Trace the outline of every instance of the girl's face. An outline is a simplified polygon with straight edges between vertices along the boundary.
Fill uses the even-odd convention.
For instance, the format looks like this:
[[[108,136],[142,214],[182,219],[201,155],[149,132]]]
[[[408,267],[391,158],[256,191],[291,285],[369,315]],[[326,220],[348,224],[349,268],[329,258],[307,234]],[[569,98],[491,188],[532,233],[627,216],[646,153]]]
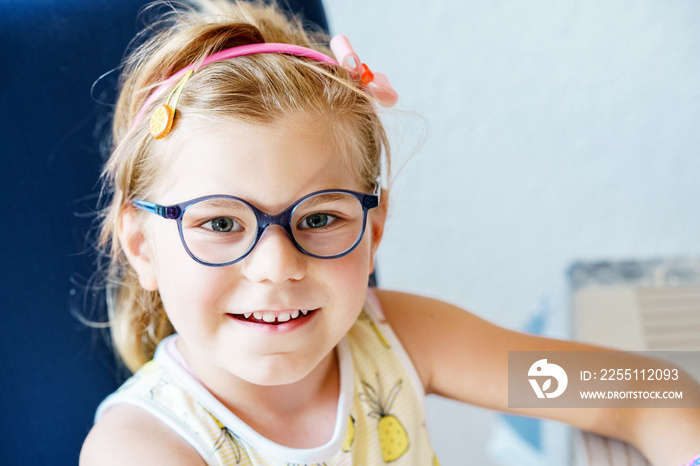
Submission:
[[[127,211],[122,224],[122,243],[145,288],[159,291],[165,309],[180,337],[180,349],[205,383],[215,380],[226,383],[232,376],[257,385],[281,385],[299,381],[325,360],[356,320],[365,300],[368,276],[373,268],[373,257],[382,235],[384,219],[384,205],[368,211],[367,228],[360,245],[345,257],[327,260],[312,258],[298,251],[281,226],[270,226],[253,251],[240,262],[224,267],[203,266],[188,256],[180,240],[176,222],[151,215],[140,224]],[[326,121],[305,117],[308,124],[300,124],[299,117],[282,119],[271,124],[257,125],[235,122],[207,126],[173,150],[172,162],[164,170],[162,186],[151,201],[165,206],[212,194],[227,194],[242,198],[266,212],[276,215],[305,194],[324,189],[340,188],[362,192],[366,190],[346,166],[339,151],[324,137]],[[257,312],[290,315],[290,320],[279,325],[246,321],[233,316]]]

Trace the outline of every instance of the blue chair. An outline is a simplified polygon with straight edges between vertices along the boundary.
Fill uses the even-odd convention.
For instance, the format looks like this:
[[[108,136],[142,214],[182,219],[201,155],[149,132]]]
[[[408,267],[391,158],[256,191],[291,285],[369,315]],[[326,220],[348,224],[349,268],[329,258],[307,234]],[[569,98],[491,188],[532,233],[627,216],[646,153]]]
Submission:
[[[85,235],[96,230],[97,183],[102,161],[99,146],[109,128],[110,102],[114,102],[116,77],[113,73],[98,82],[91,97],[91,86],[101,75],[118,66],[129,41],[138,30],[137,14],[145,0],[0,0],[0,189],[3,207],[0,234],[0,421],[0,462],[4,465],[76,465],[81,445],[90,428],[96,407],[103,398],[117,387],[125,376],[117,368],[113,356],[100,332],[86,327],[75,316],[76,312],[95,319],[103,309],[104,296],[89,289],[95,259]],[[328,30],[321,0],[285,0],[285,5]]]

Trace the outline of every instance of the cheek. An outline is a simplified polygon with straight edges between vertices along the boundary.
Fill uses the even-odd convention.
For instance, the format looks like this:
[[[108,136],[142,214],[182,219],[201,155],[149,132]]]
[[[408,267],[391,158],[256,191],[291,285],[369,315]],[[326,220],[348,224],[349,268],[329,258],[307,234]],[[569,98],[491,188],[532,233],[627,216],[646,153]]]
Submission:
[[[154,268],[158,285],[158,290],[168,317],[177,330],[197,321],[201,322],[202,314],[205,310],[216,309],[219,298],[217,291],[225,288],[222,282],[225,274],[220,273],[219,269],[202,265],[196,262],[188,255],[181,242],[176,228],[167,228],[174,225],[166,225],[154,231],[152,249],[154,253]]]
[[[150,246],[152,252],[154,271],[157,277],[159,290],[161,294],[170,287],[171,281],[179,275],[176,271],[180,271],[183,267],[187,267],[187,260],[194,262],[189,257],[181,242],[176,226],[175,222],[157,219],[157,223],[151,230],[152,234],[149,238]]]
[[[333,285],[339,294],[343,295],[342,299],[346,302],[351,303],[351,307],[362,306],[364,303],[368,282],[369,275],[371,271],[370,241],[363,237],[362,242],[348,255],[338,259],[328,260],[320,276],[325,277],[326,281],[333,280]]]

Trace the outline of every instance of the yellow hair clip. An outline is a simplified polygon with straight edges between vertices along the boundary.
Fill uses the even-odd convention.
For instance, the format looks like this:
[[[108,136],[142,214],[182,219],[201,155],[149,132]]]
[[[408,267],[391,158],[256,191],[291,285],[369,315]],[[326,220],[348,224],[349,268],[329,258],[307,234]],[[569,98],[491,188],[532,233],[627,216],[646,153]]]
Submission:
[[[191,69],[182,78],[170,94],[165,104],[159,105],[154,111],[150,119],[149,130],[151,136],[156,139],[162,139],[171,131],[175,116],[177,104],[185,84],[193,73]],[[169,103],[173,100],[172,107]]]

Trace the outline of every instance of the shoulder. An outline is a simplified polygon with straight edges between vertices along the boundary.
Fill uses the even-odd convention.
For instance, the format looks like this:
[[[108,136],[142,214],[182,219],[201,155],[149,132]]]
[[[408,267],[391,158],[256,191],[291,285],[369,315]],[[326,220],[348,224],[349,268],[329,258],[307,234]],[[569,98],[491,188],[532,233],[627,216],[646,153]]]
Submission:
[[[496,344],[496,340],[505,339],[508,331],[489,322],[457,306],[429,297],[400,292],[376,289],[375,293],[381,304],[386,318],[412,360],[422,380],[427,393],[437,393],[435,375],[439,375],[441,366],[454,361],[460,361],[461,367],[466,370],[470,365],[476,364],[476,356],[489,347]]]
[[[491,323],[460,307],[434,298],[401,292],[377,289],[375,293],[381,304],[386,318],[400,337],[411,343],[418,339],[421,343],[434,343],[440,347],[440,341],[458,332],[462,337],[470,336],[470,341],[476,344],[483,343],[485,331],[490,337],[508,331]]]
[[[124,404],[120,404],[110,408],[92,429],[83,445],[80,457],[80,466],[103,465],[127,465],[131,466],[146,465],[201,465],[206,464],[196,451],[174,432],[159,420],[140,408]]]
[[[376,294],[383,308],[386,319],[394,331],[412,360],[424,385],[426,393],[433,393],[457,400],[497,410],[508,410],[508,351],[546,351],[592,350],[601,348],[574,342],[541,337],[511,330],[494,324],[462,308],[436,299],[393,291],[376,290]]]

